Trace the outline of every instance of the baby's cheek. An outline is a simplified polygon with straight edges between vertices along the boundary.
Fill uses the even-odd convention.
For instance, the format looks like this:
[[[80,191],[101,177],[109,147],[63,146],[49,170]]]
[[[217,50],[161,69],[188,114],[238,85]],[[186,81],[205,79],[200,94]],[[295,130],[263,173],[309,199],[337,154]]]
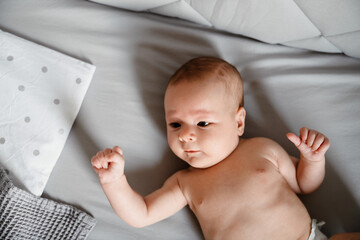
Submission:
[[[209,155],[210,155],[214,158],[219,159],[223,159],[227,157],[234,149],[235,144],[236,145],[234,141],[229,141],[229,139],[225,139],[220,137],[213,139],[213,141],[206,141],[207,150]]]
[[[178,148],[180,148],[176,145],[178,145],[177,141],[175,141],[174,137],[171,137],[171,135],[168,139],[168,144],[170,148],[173,152],[174,154],[178,155]]]

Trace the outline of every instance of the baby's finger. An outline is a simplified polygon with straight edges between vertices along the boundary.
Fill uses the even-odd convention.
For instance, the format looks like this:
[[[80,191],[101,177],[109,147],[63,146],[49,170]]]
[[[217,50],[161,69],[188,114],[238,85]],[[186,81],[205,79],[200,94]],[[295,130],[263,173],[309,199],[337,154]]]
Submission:
[[[104,151],[104,154],[105,156],[113,152],[112,151],[110,148],[106,148]]]
[[[104,154],[105,156],[104,157],[100,159],[101,165],[102,168],[107,169],[109,167],[109,163],[112,162],[112,153],[111,153],[107,155],[105,154]]]
[[[94,156],[93,158],[92,156],[91,163],[92,165],[97,168],[101,168],[101,164],[98,157]]]
[[[113,151],[121,155],[122,157],[123,155],[123,151],[120,147],[116,146],[114,146],[113,149]]]
[[[298,136],[293,133],[290,133],[286,134],[287,138],[297,147],[301,144],[301,140]]]
[[[96,158],[98,159],[96,161],[95,159],[96,165],[96,167],[101,168],[107,168],[107,163],[105,157],[104,152],[101,151],[97,153],[95,157]]]
[[[101,162],[101,164],[102,168],[107,169],[109,164],[106,158],[104,158]]]
[[[307,146],[312,147],[313,144],[315,139],[316,139],[317,134],[318,134],[317,132],[313,130],[309,130],[308,135],[306,142]]]
[[[308,137],[308,133],[309,129],[305,127],[302,127],[300,130],[300,137],[303,142],[306,142]]]
[[[325,140],[324,141],[318,149],[317,151],[320,153],[325,154],[328,149],[329,149],[330,145],[330,141],[329,139],[325,137]]]
[[[291,142],[293,142],[293,143],[298,149],[302,154],[306,154],[309,153],[309,149],[307,145],[306,145],[304,141],[303,141],[296,135],[292,133],[289,133],[286,135]]]
[[[124,161],[123,156],[118,153],[120,152],[111,151],[113,152],[109,154],[104,157],[104,162],[107,162],[105,163],[107,164],[103,163],[103,168],[109,168],[111,163],[115,163],[118,164],[123,162]]]
[[[104,153],[101,151],[99,151],[96,155],[96,157],[100,159],[104,157]]]
[[[317,151],[318,149],[324,141],[325,139],[325,138],[322,134],[318,134],[315,139],[311,148],[312,148],[313,151]]]

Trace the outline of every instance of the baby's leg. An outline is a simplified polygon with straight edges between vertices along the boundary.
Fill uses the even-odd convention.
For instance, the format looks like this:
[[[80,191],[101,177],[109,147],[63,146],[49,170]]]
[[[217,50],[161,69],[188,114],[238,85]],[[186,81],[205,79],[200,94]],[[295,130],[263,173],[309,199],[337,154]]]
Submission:
[[[337,234],[331,237],[330,240],[360,240],[360,233],[340,233],[342,234]]]

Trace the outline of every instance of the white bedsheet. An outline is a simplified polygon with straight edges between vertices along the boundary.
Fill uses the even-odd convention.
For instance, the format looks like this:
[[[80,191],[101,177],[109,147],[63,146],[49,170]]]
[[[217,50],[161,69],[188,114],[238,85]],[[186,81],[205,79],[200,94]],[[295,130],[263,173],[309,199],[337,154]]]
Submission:
[[[298,156],[298,152],[284,136],[289,131],[296,131],[304,125],[324,132],[330,139],[332,144],[327,156],[326,177],[324,183],[315,193],[301,197],[313,218],[327,222],[322,231],[329,236],[340,231],[360,231],[360,225],[360,137],[360,61],[340,54],[325,54],[278,45],[272,45],[235,35],[217,31],[176,19],[171,19],[150,14],[136,13],[81,0],[59,0],[55,1],[35,0],[30,2],[19,0],[2,0],[0,4],[0,27],[24,38],[96,65],[97,69],[69,137],[46,186],[43,196],[69,203],[87,211],[97,219],[98,223],[89,236],[89,240],[140,239],[203,239],[200,228],[190,210],[185,208],[170,218],[146,228],[136,229],[129,226],[116,216],[108,202],[91,167],[90,159],[99,150],[116,145],[123,147],[126,161],[126,174],[131,185],[142,194],[147,194],[161,186],[166,178],[185,165],[172,154],[167,146],[163,110],[163,96],[168,78],[183,63],[191,58],[202,55],[220,56],[233,64],[240,70],[245,82],[245,105],[247,112],[245,137],[264,136],[276,140],[290,153]]]

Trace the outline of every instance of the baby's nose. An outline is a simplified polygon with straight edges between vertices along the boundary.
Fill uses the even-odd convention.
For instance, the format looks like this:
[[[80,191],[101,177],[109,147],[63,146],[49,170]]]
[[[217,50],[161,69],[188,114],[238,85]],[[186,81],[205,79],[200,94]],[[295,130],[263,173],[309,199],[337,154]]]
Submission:
[[[196,135],[192,132],[189,130],[183,130],[179,135],[179,140],[182,142],[192,142],[196,141]]]

